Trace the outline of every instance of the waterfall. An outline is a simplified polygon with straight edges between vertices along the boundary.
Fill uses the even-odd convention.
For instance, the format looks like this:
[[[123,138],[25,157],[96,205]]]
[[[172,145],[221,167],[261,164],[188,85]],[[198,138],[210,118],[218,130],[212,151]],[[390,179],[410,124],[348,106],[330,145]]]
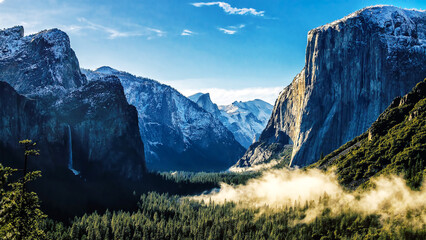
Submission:
[[[69,154],[68,169],[72,171],[75,175],[79,175],[77,174],[81,173],[73,168],[73,163],[72,146],[72,137],[70,125],[68,125],[68,142]]]

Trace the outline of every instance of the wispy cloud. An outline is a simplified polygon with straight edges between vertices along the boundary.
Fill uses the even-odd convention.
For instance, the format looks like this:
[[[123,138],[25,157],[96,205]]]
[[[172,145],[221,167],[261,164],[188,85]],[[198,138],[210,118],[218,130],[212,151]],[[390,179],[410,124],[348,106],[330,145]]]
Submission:
[[[5,0],[0,0],[0,3],[3,3],[4,1]]]
[[[162,37],[166,35],[167,34],[163,31],[159,29],[151,28],[146,28],[146,30],[150,32],[155,34],[158,37]],[[150,39],[152,38],[152,34],[149,38]]]
[[[191,4],[196,7],[208,6],[212,6],[216,5],[223,9],[228,14],[245,15],[264,16],[265,11],[257,11],[256,9],[252,8],[240,8],[232,7],[229,3],[223,2],[200,2]]]
[[[244,23],[236,26],[229,26],[226,28],[218,28],[219,31],[221,31],[226,34],[232,35],[236,33],[237,33],[238,29],[241,29],[245,27]]]
[[[26,35],[33,34],[38,32],[43,29],[48,29],[58,27],[63,28],[60,21],[67,20],[66,16],[71,15],[83,14],[81,8],[67,7],[60,7],[49,9],[45,8],[41,9],[37,8],[25,8],[17,10],[14,6],[7,6],[7,4],[14,4],[14,1],[3,1],[4,5],[0,9],[0,28],[7,28],[18,25],[22,25],[24,27]]]
[[[220,105],[224,105],[229,104],[235,101],[247,101],[255,99],[261,99],[272,104],[274,104],[279,94],[283,87],[271,87],[267,88],[259,87],[254,88],[232,89],[211,88],[195,89],[182,89],[181,92],[186,96],[190,96],[196,93],[202,92],[205,93],[210,93],[212,101]]]
[[[231,30],[223,28],[218,28],[219,30],[226,34],[232,35],[236,33],[238,31],[234,30]]]
[[[245,27],[245,24],[239,24],[241,25],[233,26],[229,26],[229,28],[236,29],[240,29]]]
[[[181,34],[181,36],[190,36],[196,34],[194,32],[187,29],[184,29]]]
[[[77,21],[84,25],[74,25],[64,26],[64,30],[72,32],[80,32],[83,30],[88,29],[92,30],[105,32],[108,36],[109,39],[124,38],[128,37],[147,36],[148,39],[152,39],[154,37],[161,37],[165,36],[165,32],[161,30],[153,28],[145,27],[138,27],[138,29],[133,31],[121,31],[117,29],[106,26],[92,22],[84,18],[78,18]]]

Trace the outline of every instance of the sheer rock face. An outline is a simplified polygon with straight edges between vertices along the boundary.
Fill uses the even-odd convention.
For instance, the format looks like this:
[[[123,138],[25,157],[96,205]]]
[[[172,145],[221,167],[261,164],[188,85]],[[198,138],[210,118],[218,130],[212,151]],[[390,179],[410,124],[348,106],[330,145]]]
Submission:
[[[124,178],[139,179],[145,170],[144,149],[140,136],[136,109],[127,103],[122,86],[117,78],[109,78],[104,81],[88,82],[85,77],[80,71],[78,60],[70,46],[69,37],[63,32],[56,29],[43,31],[34,35],[24,36],[22,26],[0,31],[0,78],[2,95],[0,97],[1,115],[2,123],[0,133],[0,145],[5,149],[12,149],[19,150],[17,140],[29,138],[37,142],[43,149],[43,160],[39,162],[40,169],[62,170],[67,171],[70,156],[69,129],[71,133],[72,145],[73,168],[80,171],[81,176],[88,179],[107,174]],[[46,173],[54,175],[53,171]]]
[[[99,81],[92,81],[88,83],[81,88],[75,90],[56,103],[55,110],[58,118],[61,122],[65,122],[71,126],[73,139],[74,156],[77,160],[73,167],[79,171],[90,172],[92,176],[98,174],[109,173],[130,178],[138,178],[146,170],[144,158],[144,147],[139,134],[137,111],[135,107],[128,104],[124,94],[123,88],[118,78],[111,76]]]
[[[37,146],[45,156],[42,163],[38,161],[30,162],[40,168],[53,170],[58,165],[66,165],[67,158],[59,158],[54,161],[49,155],[54,155],[65,149],[64,141],[63,137],[65,133],[63,128],[57,120],[50,115],[40,114],[43,107],[38,101],[29,99],[17,93],[8,83],[0,81],[0,163],[13,162],[9,159],[21,154],[22,150],[18,143],[22,139],[33,139],[37,141]]]
[[[272,116],[258,143],[253,144],[237,165],[246,166],[256,162],[260,163],[269,160],[261,156],[263,149],[253,150],[259,146],[266,146],[274,143],[293,144],[292,166],[305,166],[319,160],[321,153],[328,154],[341,145],[362,133],[371,125],[396,96],[404,95],[420,80],[426,76],[426,11],[406,10],[390,6],[375,6],[360,10],[342,19],[312,30],[308,34],[308,42],[306,52],[305,67],[281,93],[275,104]]]
[[[214,103],[212,101],[210,97],[210,94],[208,93],[202,94],[204,93],[198,93],[188,97],[190,100],[194,102],[199,106],[205,110],[210,113],[214,116],[219,116],[222,114],[221,113],[218,106]]]

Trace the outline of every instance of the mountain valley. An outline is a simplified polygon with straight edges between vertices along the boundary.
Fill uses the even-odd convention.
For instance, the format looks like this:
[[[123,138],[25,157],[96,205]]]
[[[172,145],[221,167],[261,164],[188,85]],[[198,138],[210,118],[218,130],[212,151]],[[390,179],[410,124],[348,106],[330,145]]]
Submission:
[[[176,35],[170,27],[167,31],[143,26],[118,17],[109,19],[136,31],[120,30],[95,23],[92,19],[78,18],[79,25],[62,25],[66,32],[55,28],[25,35],[22,25],[0,30],[0,239],[307,239],[426,239],[426,11],[385,5],[377,5],[363,8],[333,22],[308,31],[303,68],[279,94],[273,107],[271,99],[258,97],[274,95],[266,76],[255,81],[263,87],[253,88],[249,79],[230,81],[209,78],[206,67],[198,68],[200,63],[218,62],[215,74],[225,79],[233,77],[216,57],[219,51],[206,51],[207,55],[194,55],[194,59],[184,59],[190,49],[200,50],[203,45],[198,41],[207,35],[196,22]],[[282,20],[273,18],[271,8],[267,12],[249,8],[240,8],[224,2],[187,3],[187,8],[224,10],[225,17],[216,20],[215,33],[225,38],[218,40],[211,32],[209,44],[223,46],[228,60],[237,62],[237,54],[245,55],[251,40],[256,41],[249,31],[267,32],[266,23],[283,27]],[[133,40],[147,45],[145,57],[150,56],[147,49],[157,45],[163,47],[149,61],[134,59],[140,72],[159,73],[169,85],[152,79],[113,68],[127,69],[128,60],[105,58],[105,66],[96,64],[112,51],[124,52],[133,57],[125,48],[103,49],[90,58],[99,60],[87,63],[87,53],[81,51],[81,44],[95,40],[101,47],[101,33],[107,34],[104,41],[113,44],[122,40],[132,46]],[[204,85],[223,83],[223,89],[191,86],[190,91],[179,86],[195,79]],[[288,53],[266,38],[261,40],[273,47],[274,59]],[[252,17],[253,21],[217,27],[234,17],[241,19]],[[162,73],[159,69],[173,69],[171,63],[179,65],[174,77]],[[109,11],[107,0],[104,7],[93,13],[93,20]],[[244,54],[238,49],[225,49],[228,43],[238,43],[244,48]],[[217,98],[215,90],[231,95],[232,101]],[[267,62],[268,49],[254,60]],[[226,90],[239,81],[244,83],[240,90]],[[240,63],[248,73],[250,60],[243,59]],[[189,70],[188,79],[179,79],[181,72]],[[162,19],[178,13],[163,12]],[[12,2],[0,0],[0,8]],[[265,46],[259,45],[253,52],[263,51]],[[178,62],[173,56],[175,52],[182,55]],[[250,100],[242,101],[244,94],[250,94]],[[139,9],[137,4],[119,3]],[[172,20],[176,28],[182,19]],[[77,53],[85,60],[81,67]],[[77,39],[73,50],[70,39]],[[191,44],[179,48],[184,40]],[[184,92],[198,93],[185,97]],[[170,62],[160,61],[165,55]]]

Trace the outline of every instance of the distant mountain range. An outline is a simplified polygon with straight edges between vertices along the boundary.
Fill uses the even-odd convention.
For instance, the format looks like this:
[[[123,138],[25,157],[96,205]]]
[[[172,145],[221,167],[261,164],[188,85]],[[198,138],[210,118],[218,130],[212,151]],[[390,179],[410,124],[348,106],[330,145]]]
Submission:
[[[135,76],[131,74],[108,67],[101,67],[93,71],[81,69],[90,81],[94,81],[111,76],[117,77],[121,82],[128,102],[137,108],[140,134],[145,146],[145,153],[148,169],[167,171],[173,170],[194,171],[218,171],[225,170],[231,166],[241,157],[245,150],[235,139],[232,133],[216,118],[171,87],[150,79]]]
[[[265,127],[271,115],[273,106],[266,102],[259,99],[245,102],[236,101],[229,105],[218,106],[212,102],[209,93],[198,93],[188,97],[193,101],[210,113],[222,122],[224,126],[228,128],[233,134],[236,140],[247,149],[257,139]]]
[[[20,122],[22,115],[27,116],[25,107],[15,106],[15,110],[3,111],[4,125],[0,133],[0,143],[7,149],[18,149],[18,139],[31,138],[45,148],[46,157],[55,163],[40,162],[44,169],[54,167],[65,168],[83,178],[95,178],[99,174],[111,174],[133,179],[140,179],[147,166],[151,170],[219,171],[228,169],[241,157],[245,150],[235,139],[234,135],[216,118],[171,87],[150,79],[142,78],[107,67],[102,67],[94,71],[80,70],[78,60],[70,46],[69,38],[65,33],[57,29],[48,30],[25,37],[22,26],[0,31],[0,80],[9,84],[16,92],[11,94],[20,95],[37,106],[37,122]],[[12,96],[2,95],[5,99]]]
[[[110,208],[130,204],[134,197],[131,192],[151,185],[148,170],[222,171],[227,169],[241,157],[245,150],[235,139],[232,133],[218,120],[209,113],[171,87],[159,83],[153,80],[138,77],[106,67],[93,71],[81,71],[77,57],[71,47],[67,34],[57,29],[47,30],[25,37],[23,27],[15,27],[0,31],[0,163],[22,169],[22,150],[17,141],[24,139],[33,139],[42,153],[39,158],[31,159],[29,169],[40,169],[43,173],[43,177],[35,187],[45,205],[49,207],[49,214],[62,215],[61,210],[74,214],[101,208]]]

